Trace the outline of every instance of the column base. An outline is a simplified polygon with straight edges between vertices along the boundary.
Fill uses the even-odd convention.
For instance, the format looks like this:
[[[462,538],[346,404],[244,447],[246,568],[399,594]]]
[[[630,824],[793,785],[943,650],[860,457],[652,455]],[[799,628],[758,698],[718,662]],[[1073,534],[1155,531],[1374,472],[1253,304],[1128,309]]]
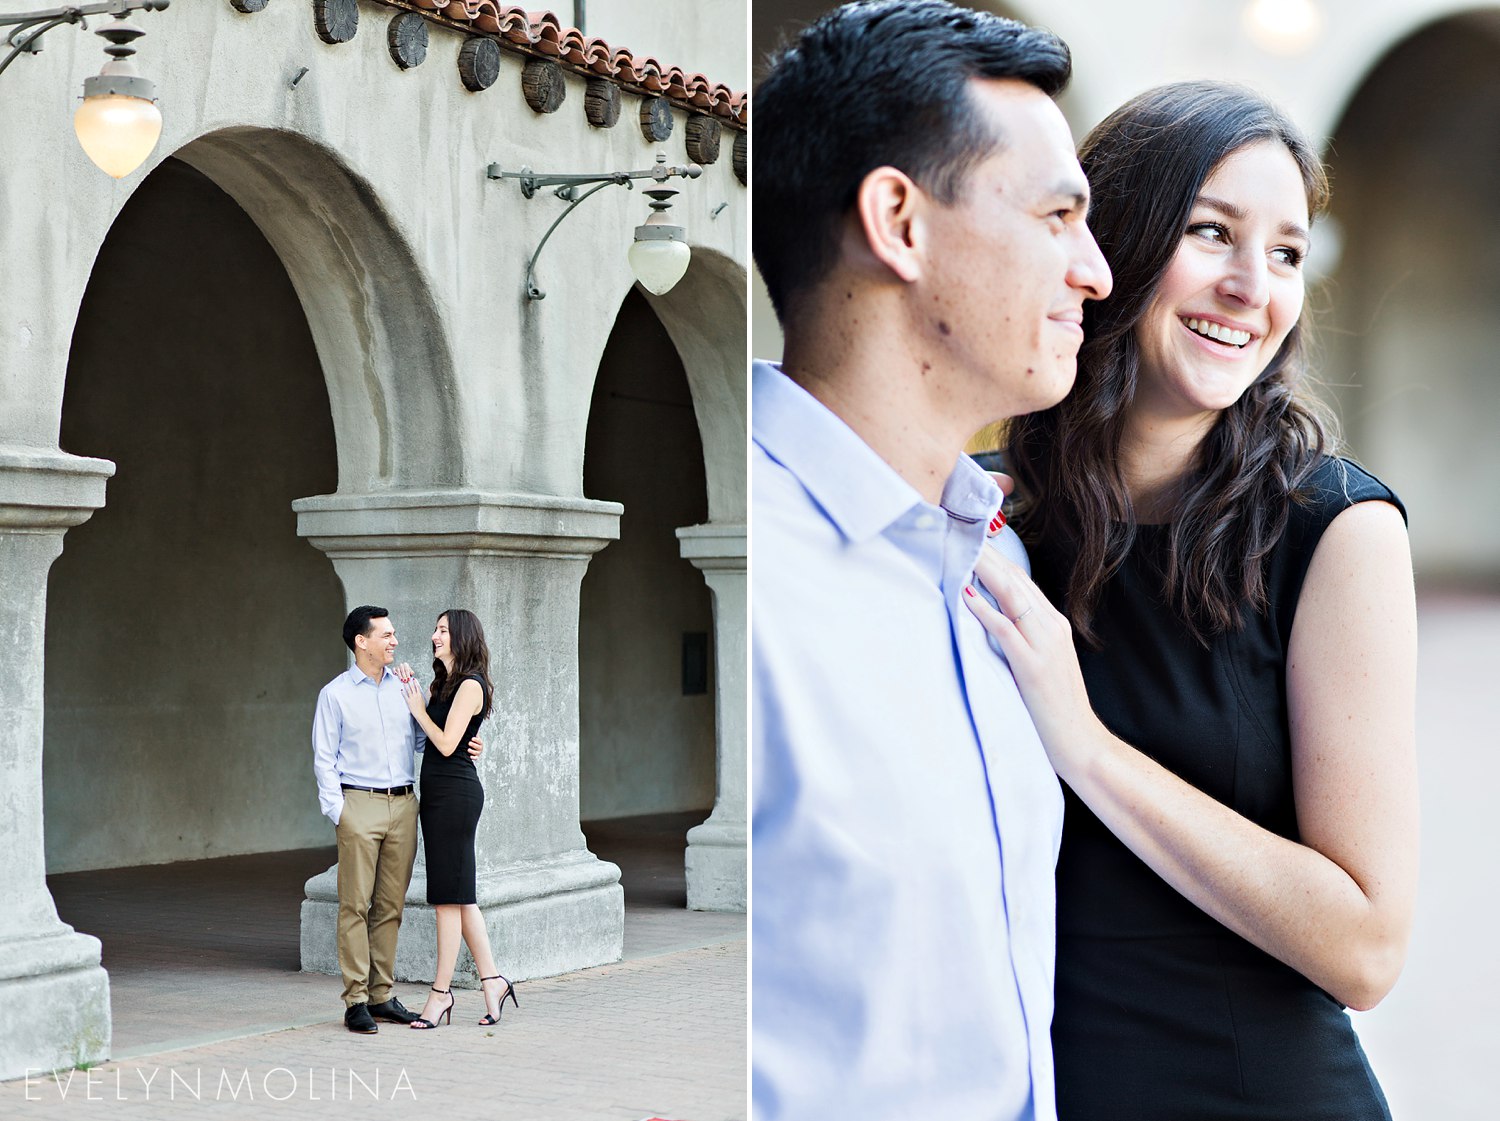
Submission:
[[[0,1081],[108,1060],[112,1040],[108,975],[101,965],[99,939],[63,927],[60,932],[39,937],[0,940],[0,1006],[6,1010],[0,1021]]]
[[[485,918],[494,955],[501,971],[513,981],[547,977],[620,960],[623,953],[623,893],[618,866],[602,861],[586,851],[510,867],[478,877],[476,899]],[[338,908],[336,866],[308,881],[301,913],[301,962],[303,971],[339,975],[336,940]],[[436,957],[436,921],[434,908],[426,903],[425,875],[419,866],[409,887],[394,969],[397,981],[432,981]],[[477,986],[477,974],[466,946],[461,946],[454,980],[462,987]]]
[[[711,818],[688,831],[685,863],[688,909],[704,911],[745,912],[747,908],[747,833],[745,825],[720,823]]]

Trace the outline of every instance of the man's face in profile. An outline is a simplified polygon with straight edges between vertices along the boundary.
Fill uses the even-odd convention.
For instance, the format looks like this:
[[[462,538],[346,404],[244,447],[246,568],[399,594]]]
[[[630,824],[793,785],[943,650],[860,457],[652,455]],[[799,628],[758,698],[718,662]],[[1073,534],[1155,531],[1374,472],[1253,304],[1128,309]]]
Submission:
[[[363,643],[369,657],[378,665],[388,665],[393,662],[397,645],[397,641],[393,624],[389,617],[377,617],[370,620],[370,629],[356,640],[357,644]]]
[[[924,344],[956,372],[954,391],[971,398],[976,428],[993,420],[1047,408],[1065,397],[1075,378],[1084,300],[1102,298],[1110,292],[1110,273],[1086,224],[1088,185],[1076,157],[1070,130],[1055,102],[1027,82],[1008,80],[974,80],[969,87],[976,109],[991,119],[1000,147],[969,170],[954,203],[928,207],[929,264],[924,271],[920,323]]]

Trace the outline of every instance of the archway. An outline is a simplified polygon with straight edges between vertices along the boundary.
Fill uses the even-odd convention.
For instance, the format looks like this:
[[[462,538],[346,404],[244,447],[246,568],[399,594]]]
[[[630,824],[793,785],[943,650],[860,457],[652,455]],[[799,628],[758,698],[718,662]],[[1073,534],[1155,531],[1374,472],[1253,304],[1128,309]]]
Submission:
[[[745,269],[706,247],[696,247],[686,278],[664,296],[646,297],[632,288],[625,297],[595,378],[583,467],[586,494],[624,502],[620,541],[593,559],[584,582],[580,616],[582,816],[599,804],[587,785],[608,780],[599,755],[602,730],[625,705],[641,705],[657,719],[691,710],[696,715],[677,730],[709,750],[677,747],[676,758],[693,760],[671,783],[698,805],[691,810],[682,796],[670,805],[690,825],[685,865],[687,905],[694,910],[744,912],[746,905],[745,749],[746,625],[746,434]],[[640,675],[634,642],[651,632],[656,652],[649,682],[642,681],[638,696],[606,698],[600,684],[613,676],[610,658]],[[609,614],[623,610],[636,613],[628,627],[605,625]],[[658,799],[656,812],[668,812],[668,802]],[[649,590],[641,581],[654,572]],[[652,598],[667,606],[653,611]],[[700,810],[713,806],[706,822]]]
[[[1410,537],[1418,584],[1417,741],[1422,767],[1422,883],[1401,984],[1379,1007],[1356,1018],[1359,1034],[1396,1114],[1439,1117],[1482,1113],[1489,1103],[1484,1013],[1497,976],[1486,964],[1495,910],[1487,892],[1473,890],[1489,846],[1490,792],[1500,777],[1491,744],[1494,630],[1500,611],[1500,527],[1494,518],[1500,461],[1492,424],[1500,409],[1491,342],[1500,327],[1500,222],[1494,207],[1500,176],[1488,139],[1500,114],[1500,89],[1493,77],[1500,54],[1500,9],[1491,6],[1427,24],[1388,48],[1345,105],[1327,156],[1333,175],[1332,229],[1339,246],[1320,331],[1321,373],[1334,394],[1351,449],[1399,493],[1410,511]],[[1446,996],[1459,989],[1473,996],[1457,1005]],[[1314,227],[1314,245],[1329,234]]]
[[[345,664],[336,629],[348,605],[333,566],[300,537],[292,500],[339,490],[365,502],[377,490],[461,482],[463,453],[445,324],[416,263],[371,189],[333,154],[290,132],[237,127],[203,136],[179,150],[138,187],[100,248],[76,322],[61,419],[62,447],[113,458],[117,468],[106,506],[73,536],[48,581],[44,773],[45,841],[50,873],[223,856],[222,877],[238,875],[235,853],[281,853],[301,859],[274,874],[293,894],[274,924],[244,934],[241,957],[274,956],[276,969],[297,969],[302,883],[333,859],[308,768],[310,707],[318,689]],[[115,1003],[161,1010],[115,977]],[[178,901],[180,916],[213,918],[201,894]],[[192,895],[204,877],[180,876],[179,889]],[[160,934],[170,934],[181,920],[165,919]]]
[[[269,768],[264,746],[287,740],[305,750],[309,703],[343,658],[325,630],[309,635],[309,619],[339,620],[347,606],[333,569],[298,537],[291,502],[306,495],[460,483],[464,475],[454,369],[440,312],[415,260],[370,187],[331,153],[294,132],[237,126],[206,134],[181,148],[139,186],[100,249],[78,317],[65,391],[60,443],[68,451],[119,458],[106,507],[74,535],[49,580],[45,793],[49,870],[57,871],[290,848],[328,840],[305,771]],[[131,837],[71,827],[70,797],[147,789],[173,736],[219,743],[214,772],[255,792],[244,820],[195,803],[166,831],[144,819],[120,825]],[[69,754],[101,739],[128,742],[145,771],[123,770],[126,780]],[[102,645],[96,632],[129,627],[129,639]]]
[[[205,176],[178,160],[165,161],[124,207],[100,251],[74,330],[60,440],[64,450],[109,458],[118,465],[106,507],[72,534],[48,581],[44,785],[48,871],[56,873],[327,844],[305,769],[309,699],[341,666],[336,648],[307,640],[308,619],[340,617],[343,594],[330,564],[296,536],[290,501],[337,485],[332,424],[322,374],[299,302],[275,253],[241,209]]]
[[[1374,465],[1422,520],[1411,544],[1424,582],[1496,583],[1500,569],[1500,522],[1474,513],[1494,509],[1494,485],[1500,477],[1500,446],[1493,438],[1492,419],[1500,413],[1500,385],[1493,376],[1493,339],[1500,327],[1500,220],[1492,202],[1500,193],[1500,166],[1483,140],[1500,114],[1500,87],[1492,78],[1500,56],[1500,11],[1490,8],[1429,24],[1388,51],[1351,96],[1328,153],[1335,186],[1331,230],[1341,246],[1322,343],[1324,376],[1337,398],[1346,434],[1355,452]]]
[[[688,907],[698,911],[745,912],[748,902],[747,755],[748,618],[747,614],[748,490],[746,443],[748,432],[748,361],[744,328],[747,303],[746,269],[724,255],[697,248],[685,279],[668,293],[650,300],[683,363],[702,441],[709,521],[677,528],[682,556],[698,569],[712,593],[715,709],[716,779],[713,809],[708,819],[689,830],[686,869]]]
[[[713,806],[715,788],[715,725],[710,594],[701,576],[680,554],[675,529],[709,518],[703,450],[684,367],[664,326],[639,291],[632,289],[623,300],[599,367],[590,408],[584,463],[585,496],[623,503],[620,539],[593,559],[582,584],[580,608],[580,816],[583,821],[668,814],[679,838]]]
[[[244,211],[204,174],[169,158],[136,190],[99,250],[74,329],[61,421],[62,448],[108,458],[117,465],[105,506],[71,534],[48,579],[43,788],[47,869],[62,917],[104,938],[104,964],[112,971],[116,1047],[138,1045],[152,1036],[135,1009],[172,1007],[145,997],[150,969],[190,959],[217,970],[296,966],[300,882],[321,865],[317,857],[287,866],[288,906],[261,930],[212,933],[219,918],[213,893],[245,866],[220,860],[185,867],[179,862],[327,846],[330,839],[308,776],[310,699],[344,664],[338,648],[309,634],[315,620],[332,627],[343,614],[343,591],[330,563],[297,535],[291,500],[334,488],[337,481],[333,426],[323,375],[301,305],[276,254]],[[159,923],[140,930],[95,927],[100,895],[121,884],[157,900]],[[57,877],[65,873],[130,868],[135,872]]]
[[[446,487],[466,482],[455,366],[447,330],[447,318],[411,248],[384,208],[375,189],[333,153],[292,132],[236,126],[207,134],[180,149],[176,156],[213,180],[249,215],[277,255],[299,299],[323,371],[337,446],[339,492],[362,494],[409,486]]]

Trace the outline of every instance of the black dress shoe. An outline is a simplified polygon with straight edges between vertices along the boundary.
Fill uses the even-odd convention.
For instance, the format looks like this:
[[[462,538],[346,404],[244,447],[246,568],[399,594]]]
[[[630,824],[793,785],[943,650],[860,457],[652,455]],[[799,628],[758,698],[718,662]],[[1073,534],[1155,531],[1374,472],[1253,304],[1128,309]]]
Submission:
[[[416,1014],[404,1007],[398,998],[393,996],[385,1002],[369,1006],[369,1013],[371,1017],[402,1024],[409,1024],[419,1018]]]
[[[361,1002],[348,1007],[344,1017],[346,1026],[350,1031],[363,1034],[373,1034],[378,1032],[378,1027],[371,1015],[371,1010],[366,1003]]]

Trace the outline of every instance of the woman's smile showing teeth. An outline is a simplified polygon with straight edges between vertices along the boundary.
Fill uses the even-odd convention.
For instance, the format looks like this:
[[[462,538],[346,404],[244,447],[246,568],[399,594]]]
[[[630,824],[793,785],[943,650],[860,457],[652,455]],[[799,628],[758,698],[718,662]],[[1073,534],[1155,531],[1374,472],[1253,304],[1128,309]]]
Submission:
[[[1237,347],[1243,347],[1248,344],[1253,335],[1248,331],[1235,329],[1204,319],[1188,317],[1182,320],[1185,326],[1195,333],[1218,342]]]

